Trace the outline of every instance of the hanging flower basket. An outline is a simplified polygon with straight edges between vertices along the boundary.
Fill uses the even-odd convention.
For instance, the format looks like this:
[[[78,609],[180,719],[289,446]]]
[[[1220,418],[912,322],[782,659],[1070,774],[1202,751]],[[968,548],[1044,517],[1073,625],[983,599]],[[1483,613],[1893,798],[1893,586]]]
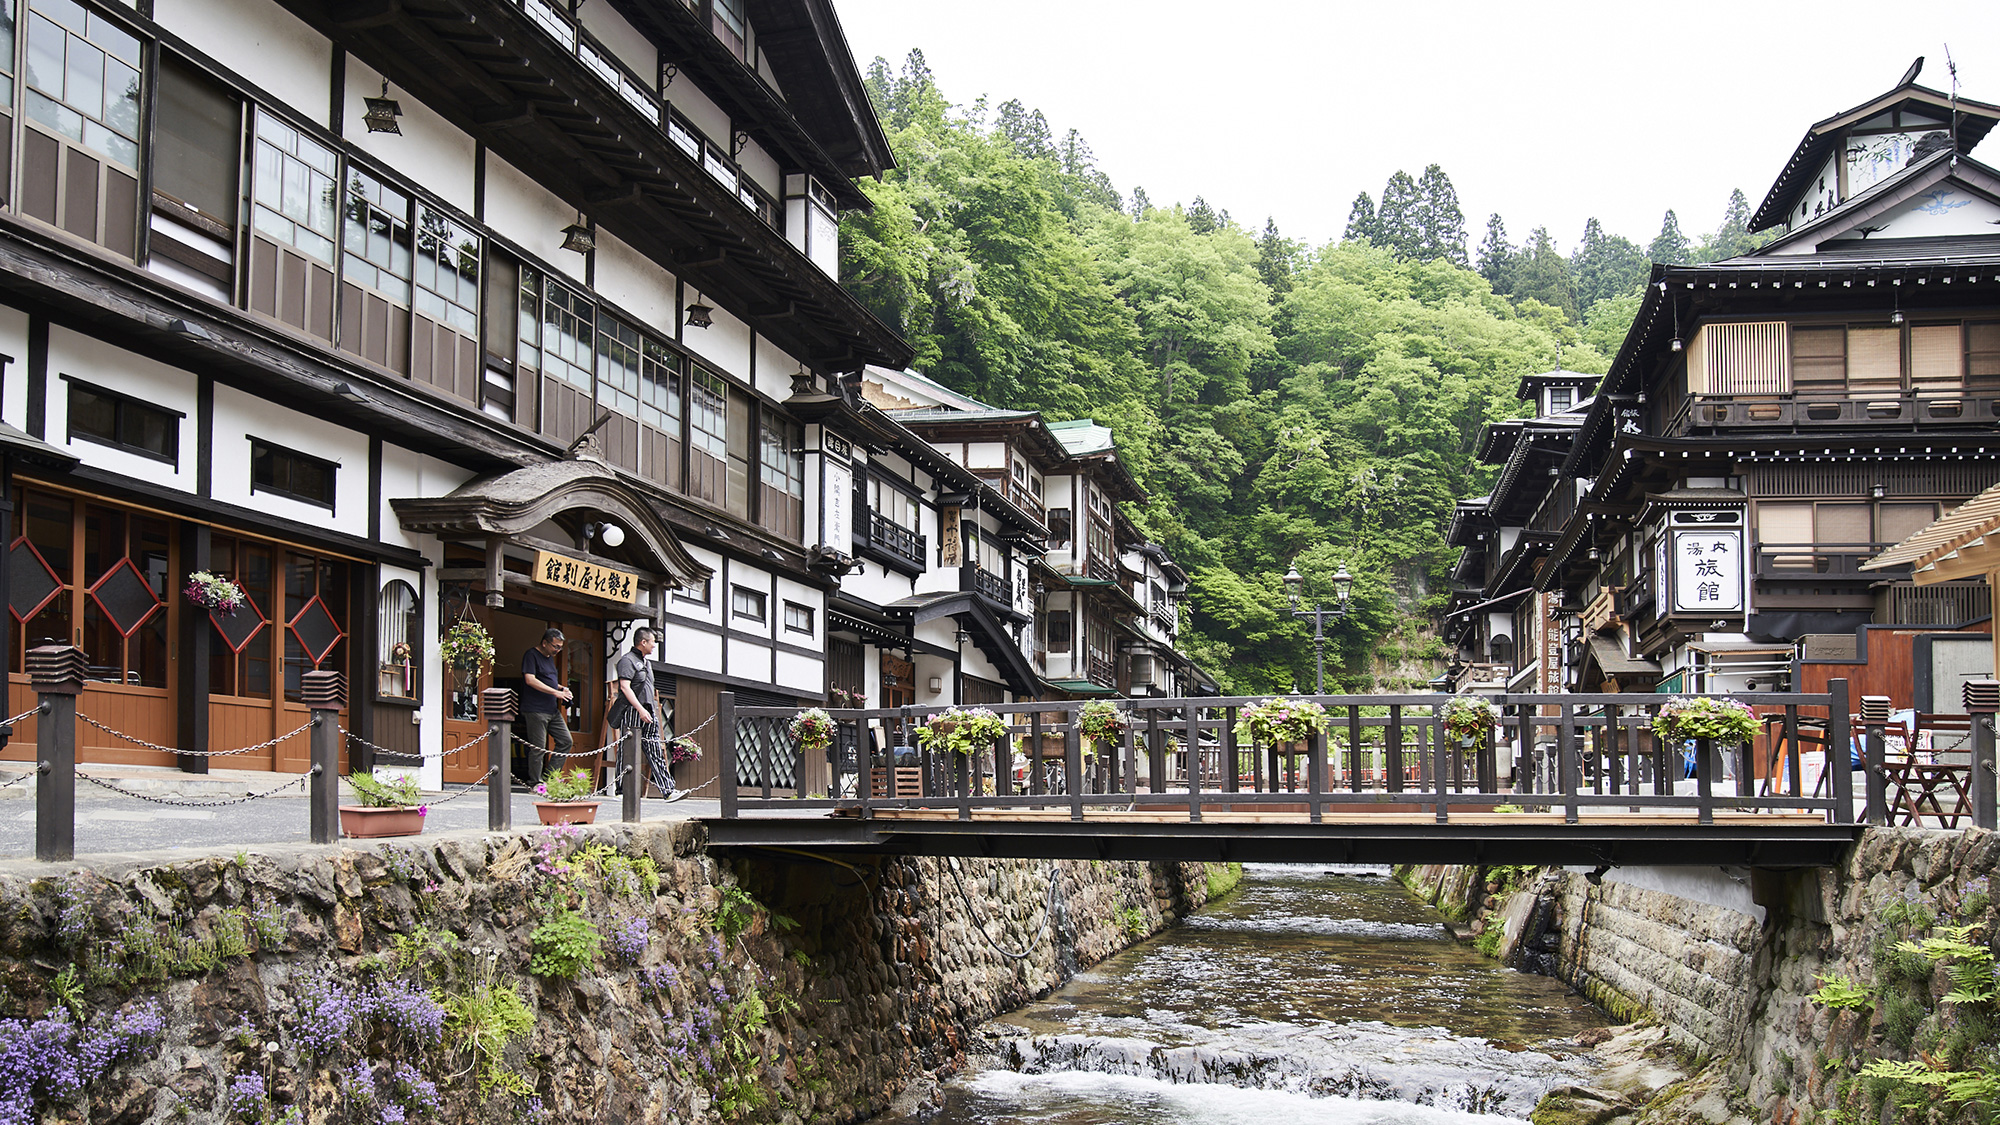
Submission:
[[[1130,715],[1109,700],[1094,700],[1085,704],[1078,717],[1077,726],[1079,736],[1092,742],[1115,739],[1130,727]]]
[[[441,643],[440,653],[446,665],[460,672],[476,673],[493,662],[495,651],[491,637],[482,625],[472,620],[461,620],[452,626]]]
[[[702,748],[692,736],[680,736],[671,740],[667,746],[671,763],[677,765],[685,762],[701,760],[703,753]]]
[[[954,707],[931,717],[918,731],[919,744],[926,750],[944,750],[964,755],[972,754],[1009,734],[1008,722],[997,713],[985,708],[958,708]]]
[[[1269,745],[1302,741],[1315,733],[1323,733],[1330,727],[1330,717],[1322,705],[1307,699],[1285,698],[1270,698],[1241,709],[1235,731],[1238,739]]]
[[[837,733],[837,724],[825,710],[818,708],[809,708],[800,712],[789,724],[788,731],[803,750],[818,751],[830,746]]]
[[[197,571],[190,574],[184,592],[191,603],[223,616],[232,616],[248,599],[238,584],[222,576],[206,571]]]
[[[1496,727],[1500,716],[1498,708],[1489,701],[1475,696],[1463,695],[1453,698],[1444,708],[1442,712],[1444,729],[1452,736],[1461,740],[1481,738]]]
[[[1758,722],[1750,707],[1734,700],[1710,696],[1676,697],[1662,705],[1654,720],[1653,727],[1658,736],[1671,744],[1691,739],[1708,739],[1723,745],[1748,744],[1758,733]]]
[[[828,696],[830,705],[837,709],[860,709],[866,707],[866,696],[864,692],[838,688],[829,689]]]

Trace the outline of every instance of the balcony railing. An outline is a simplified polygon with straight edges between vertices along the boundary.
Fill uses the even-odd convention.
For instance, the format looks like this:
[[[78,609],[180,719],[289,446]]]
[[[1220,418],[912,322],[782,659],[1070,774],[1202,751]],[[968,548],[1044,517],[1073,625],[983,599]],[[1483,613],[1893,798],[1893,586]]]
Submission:
[[[1692,431],[1719,428],[1760,428],[1794,430],[1829,428],[1919,428],[1965,426],[1991,427],[2000,416],[2000,395],[1981,393],[1918,395],[1908,391],[1853,397],[1840,397],[1802,393],[1760,396],[1702,396],[1686,399],[1668,422],[1665,436],[1684,436]]]
[[[1088,677],[1093,683],[1107,687],[1117,687],[1115,662],[1109,657],[1093,651],[1088,658]]]
[[[872,510],[869,514],[869,544],[877,550],[895,556],[920,570],[925,567],[927,558],[927,544],[924,536],[896,524]]]
[[[1758,544],[1755,549],[1753,573],[1758,580],[1784,581],[1806,578],[1878,581],[1899,575],[1901,571],[1860,571],[1860,565],[1894,544],[1885,542],[1846,544]]]
[[[1009,583],[1004,579],[976,565],[973,568],[973,591],[1002,606],[1011,605],[1011,591]]]
[[[584,68],[671,140],[743,205],[768,225],[781,229],[783,218],[775,200],[743,174],[739,166],[711,142],[704,145],[702,136],[669,102],[652,92],[651,84],[636,76],[606,48],[599,44],[579,24],[547,0],[516,0],[530,20],[575,56]]]
[[[1157,606],[1151,611],[1150,618],[1153,625],[1163,635],[1171,636],[1177,628],[1177,616],[1170,606]]]
[[[1117,577],[1117,571],[1115,566],[1109,559],[1093,554],[1087,561],[1085,569],[1088,577],[1101,580],[1115,581]]]

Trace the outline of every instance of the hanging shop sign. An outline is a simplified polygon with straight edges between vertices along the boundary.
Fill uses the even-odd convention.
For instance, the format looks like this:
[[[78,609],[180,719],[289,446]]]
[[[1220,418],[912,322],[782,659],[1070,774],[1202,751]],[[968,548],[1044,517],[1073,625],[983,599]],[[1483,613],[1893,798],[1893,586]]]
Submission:
[[[1744,607],[1744,541],[1741,527],[1686,528],[1676,527],[1672,530],[1670,551],[1673,573],[1673,612],[1681,614],[1739,613]]]
[[[637,574],[613,568],[600,563],[577,559],[546,551],[537,551],[533,580],[538,584],[590,595],[601,599],[629,604],[637,600],[640,580]]]

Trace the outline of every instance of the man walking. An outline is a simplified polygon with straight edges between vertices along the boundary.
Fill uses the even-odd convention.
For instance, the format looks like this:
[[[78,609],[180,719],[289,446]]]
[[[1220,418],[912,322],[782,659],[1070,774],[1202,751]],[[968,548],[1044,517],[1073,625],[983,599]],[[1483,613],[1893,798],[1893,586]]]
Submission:
[[[524,687],[522,694],[522,739],[526,744],[526,782],[531,788],[543,781],[544,757],[551,735],[554,740],[554,752],[559,756],[570,754],[573,742],[563,708],[574,696],[563,683],[555,660],[567,641],[561,629],[551,627],[545,630],[540,642],[522,655],[521,664]],[[559,770],[568,759],[559,757]]]
[[[657,643],[655,630],[643,626],[635,630],[632,647],[618,658],[615,671],[617,695],[611,716],[620,732],[638,730],[647,773],[662,796],[669,801],[678,799],[663,743],[650,657]]]

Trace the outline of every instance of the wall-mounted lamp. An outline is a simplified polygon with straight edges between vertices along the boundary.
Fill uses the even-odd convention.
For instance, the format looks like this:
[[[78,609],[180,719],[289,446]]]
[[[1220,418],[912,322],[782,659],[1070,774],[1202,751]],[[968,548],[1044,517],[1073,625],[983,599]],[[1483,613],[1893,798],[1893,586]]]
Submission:
[[[1900,278],[1894,284],[1894,307],[1889,322],[1892,326],[1902,326],[1905,322],[1905,317],[1900,310]]]
[[[688,305],[686,309],[686,324],[690,327],[707,329],[712,323],[712,307],[700,303],[700,298],[697,290],[695,302]]]
[[[606,521],[594,521],[584,525],[583,532],[586,542],[594,538],[606,548],[618,548],[625,540],[625,531],[620,525]]]
[[[365,404],[368,400],[350,384],[343,382],[333,385],[332,392],[335,396],[348,402],[356,404]]]
[[[930,676],[927,683],[928,690],[933,693],[939,693],[942,689],[942,681],[940,677],[936,676]]]
[[[1884,499],[1886,494],[1886,488],[1884,484],[1877,482],[1871,485],[1871,497],[1878,501]]]
[[[587,254],[594,250],[594,233],[583,224],[580,215],[578,222],[566,226],[562,231],[564,238],[561,249],[568,251]]]
[[[1670,346],[1671,352],[1678,353],[1684,351],[1684,345],[1678,325],[1678,303],[1674,300],[1673,307],[1673,315],[1674,331]],[[1665,291],[1665,286],[1662,282],[1662,291]]]
[[[382,96],[364,98],[365,108],[363,122],[368,133],[387,133],[401,135],[398,119],[402,112],[398,101],[388,97],[388,84],[385,78],[382,84]]]

